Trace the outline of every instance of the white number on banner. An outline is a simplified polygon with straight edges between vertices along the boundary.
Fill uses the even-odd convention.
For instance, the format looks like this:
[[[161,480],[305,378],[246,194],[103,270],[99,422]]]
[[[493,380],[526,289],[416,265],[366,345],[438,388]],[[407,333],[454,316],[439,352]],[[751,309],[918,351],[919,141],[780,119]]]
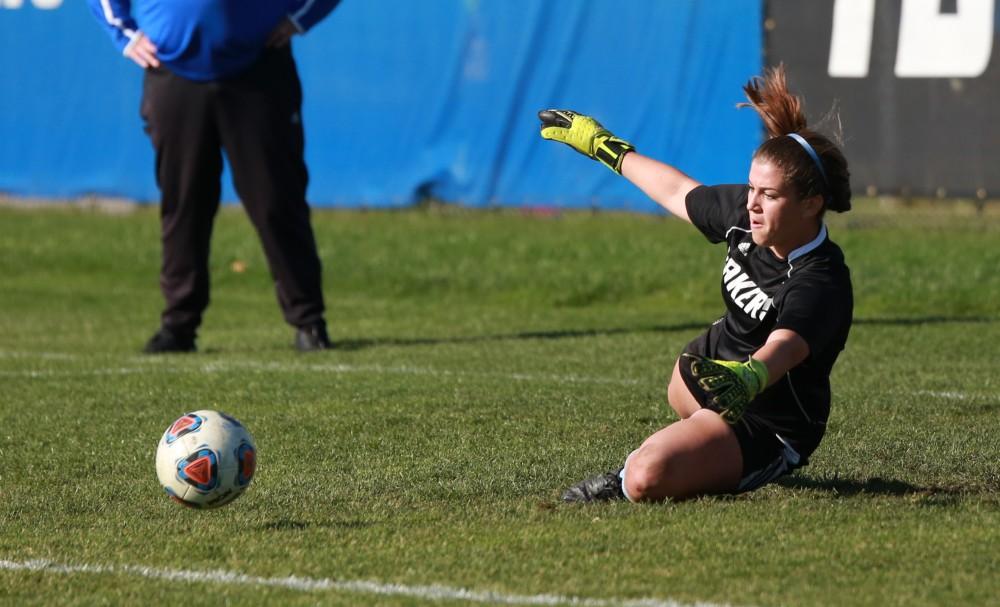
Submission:
[[[953,13],[940,13],[940,0],[902,0],[899,37],[894,73],[898,77],[978,77],[986,70],[991,56],[994,33],[995,0],[955,0],[957,10]],[[858,78],[867,76],[869,71],[875,13],[875,0],[835,0],[828,72],[831,77]]]
[[[62,4],[64,0],[31,0],[31,4],[36,8],[44,10],[50,10],[59,8]],[[0,9],[21,9],[25,1],[21,0],[0,0]]]

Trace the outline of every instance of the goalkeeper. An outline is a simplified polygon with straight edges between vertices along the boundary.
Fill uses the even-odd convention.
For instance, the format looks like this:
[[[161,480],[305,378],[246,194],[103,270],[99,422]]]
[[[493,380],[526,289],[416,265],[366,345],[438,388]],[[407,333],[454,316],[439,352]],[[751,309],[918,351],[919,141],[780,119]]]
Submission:
[[[704,186],[675,168],[638,153],[630,143],[611,134],[592,118],[566,110],[540,111],[542,137],[566,144],[624,176],[671,214],[696,226],[711,243],[727,243],[721,290],[727,313],[687,345],[676,361],[668,388],[668,402],[681,419],[649,436],[616,471],[589,478],[565,490],[563,501],[576,502],[624,498],[633,501],[683,499],[701,495],[751,491],[805,465],[823,437],[830,407],[830,372],[847,339],[852,320],[853,300],[850,276],[841,249],[829,238],[823,219],[825,211],[845,212],[852,206],[849,173],[844,155],[830,139],[808,128],[800,98],[789,93],[782,65],[743,86],[749,105],[761,116],[768,136],[754,153],[747,184]]]

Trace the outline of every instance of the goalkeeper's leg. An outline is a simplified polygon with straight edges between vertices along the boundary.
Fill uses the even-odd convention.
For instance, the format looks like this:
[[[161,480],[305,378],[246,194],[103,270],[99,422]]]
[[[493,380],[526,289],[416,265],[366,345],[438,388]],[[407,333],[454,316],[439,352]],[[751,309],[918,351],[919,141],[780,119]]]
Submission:
[[[733,428],[716,412],[706,409],[701,409],[693,414],[651,435],[629,458],[624,468],[623,479],[624,494],[632,501],[660,501],[668,498],[682,499],[708,494],[732,493],[737,491],[742,476],[743,460],[740,444]]]
[[[673,370],[667,393],[668,402],[671,407],[682,419],[686,419],[702,408],[702,406],[694,396],[682,377],[680,369],[680,357],[678,357]]]

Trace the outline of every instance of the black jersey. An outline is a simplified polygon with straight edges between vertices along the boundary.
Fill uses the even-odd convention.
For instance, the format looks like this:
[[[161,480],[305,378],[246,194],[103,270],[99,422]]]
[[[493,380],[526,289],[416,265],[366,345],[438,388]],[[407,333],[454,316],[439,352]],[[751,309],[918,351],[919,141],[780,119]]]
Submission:
[[[809,426],[824,425],[829,413],[830,394],[829,377],[836,359],[845,346],[853,316],[853,297],[850,276],[841,249],[829,239],[824,225],[814,240],[791,252],[786,259],[779,259],[769,248],[756,246],[751,237],[749,214],[746,208],[749,189],[747,185],[698,186],[687,195],[686,208],[692,222],[712,243],[727,242],[728,250],[722,277],[722,294],[728,312],[709,329],[710,356],[725,360],[744,361],[764,344],[770,333],[777,329],[789,329],[801,336],[809,346],[809,357],[778,380],[747,408],[747,412],[769,419],[774,430],[789,440],[803,421]],[[776,407],[774,398],[785,392],[792,401]]]

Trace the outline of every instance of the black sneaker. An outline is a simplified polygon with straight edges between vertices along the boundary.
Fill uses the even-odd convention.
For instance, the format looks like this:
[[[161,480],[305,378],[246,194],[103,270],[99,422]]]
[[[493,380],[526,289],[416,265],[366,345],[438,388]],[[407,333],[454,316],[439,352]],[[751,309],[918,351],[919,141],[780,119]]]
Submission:
[[[143,352],[151,354],[168,353],[183,353],[196,351],[195,336],[194,332],[183,332],[165,327],[161,327],[149,340],[144,347]]]
[[[568,488],[562,495],[562,502],[577,503],[599,501],[622,500],[626,498],[622,489],[621,480],[618,472],[609,472],[582,481]]]
[[[295,337],[295,344],[296,349],[302,352],[307,352],[331,349],[333,347],[328,335],[325,324],[317,324],[298,328]]]

